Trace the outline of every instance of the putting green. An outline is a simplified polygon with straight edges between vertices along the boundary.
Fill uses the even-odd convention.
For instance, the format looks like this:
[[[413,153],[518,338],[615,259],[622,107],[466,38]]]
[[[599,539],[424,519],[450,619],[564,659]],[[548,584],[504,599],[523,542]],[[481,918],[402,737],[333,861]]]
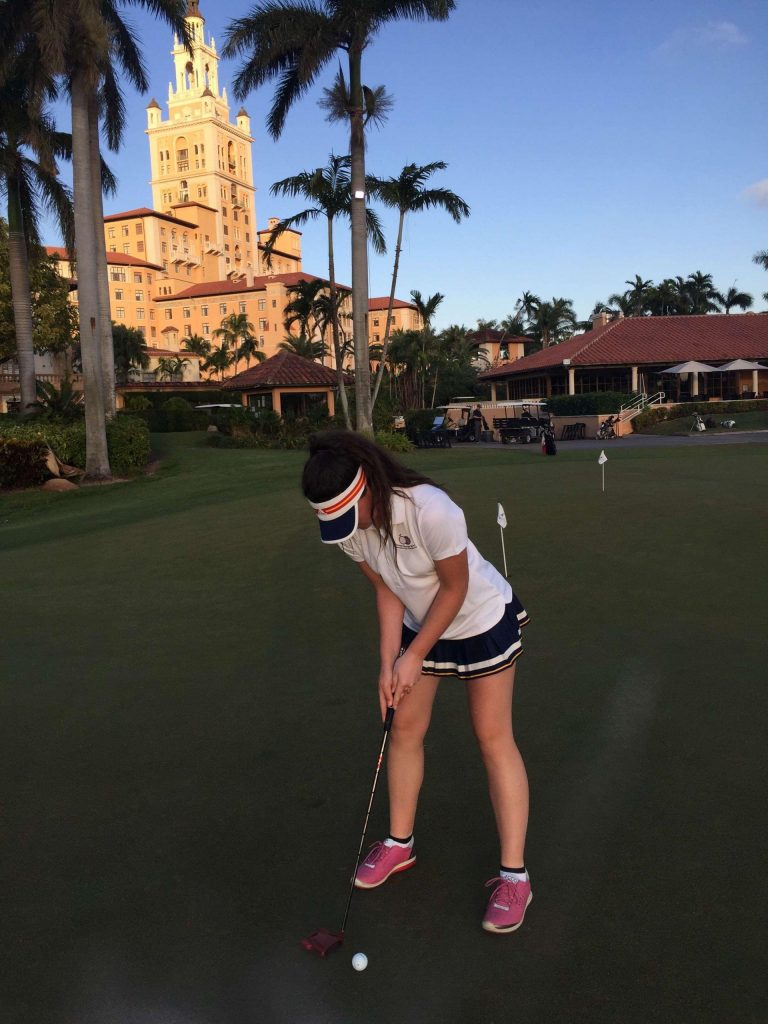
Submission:
[[[155,478],[59,496],[28,493],[0,497],[0,568],[3,584],[2,640],[3,862],[11,888],[0,924],[11,967],[0,1000],[3,1021],[91,1024],[145,1020],[221,1024],[431,1022],[443,1024],[756,1022],[763,1019],[759,885],[765,873],[757,826],[764,817],[766,559],[764,514],[768,488],[765,446],[610,450],[603,494],[596,451],[563,451],[554,459],[524,448],[415,452],[408,460],[445,486],[465,510],[472,537],[486,555],[501,564],[496,502],[506,507],[509,574],[532,616],[516,686],[516,729],[532,782],[532,814],[527,858],[535,896],[522,930],[509,937],[489,936],[479,928],[487,880],[498,867],[493,821],[459,682],[442,683],[427,744],[427,774],[417,830],[418,865],[377,892],[355,894],[345,948],[324,964],[299,949],[299,938],[320,926],[338,928],[379,742],[374,605],[365,582],[350,561],[321,543],[297,484],[303,453],[212,450],[198,434],[154,437],[166,466]],[[373,813],[372,837],[386,825],[384,787]],[[365,973],[353,972],[349,958],[360,949],[370,957]]]

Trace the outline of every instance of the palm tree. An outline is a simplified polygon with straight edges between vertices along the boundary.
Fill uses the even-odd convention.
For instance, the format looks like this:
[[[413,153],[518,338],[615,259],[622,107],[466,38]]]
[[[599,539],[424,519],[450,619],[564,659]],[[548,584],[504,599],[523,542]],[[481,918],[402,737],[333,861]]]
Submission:
[[[327,348],[324,342],[320,340],[312,340],[303,334],[298,337],[291,335],[287,335],[283,341],[279,343],[278,349],[310,360],[321,360],[327,353]]]
[[[283,322],[285,328],[288,332],[294,324],[298,324],[300,337],[309,340],[317,327],[316,316],[316,301],[319,295],[328,285],[320,279],[309,280],[303,279],[288,287],[288,291],[293,297],[286,305],[284,311],[286,315]]]
[[[273,79],[279,79],[267,124],[272,137],[279,138],[289,109],[308,90],[339,49],[348,59],[348,118],[350,137],[352,206],[351,215],[353,327],[355,351],[355,382],[357,429],[371,436],[373,432],[367,328],[368,296],[367,239],[365,189],[365,129],[366,99],[362,76],[362,56],[380,29],[390,22],[406,19],[421,20],[446,20],[456,3],[450,0],[325,0],[258,0],[248,15],[230,23],[223,53],[225,57],[243,56],[243,62],[235,78],[235,93],[241,100],[253,89]]]
[[[764,268],[762,269],[768,270],[768,250],[761,250],[754,254],[753,258],[753,262]],[[763,293],[763,298],[768,302],[768,292]]]
[[[122,383],[127,383],[131,369],[148,369],[150,361],[144,336],[140,330],[120,324],[113,324],[112,331],[114,355],[115,379]]]
[[[634,280],[626,280],[625,282],[629,287],[625,294],[626,297],[629,301],[632,311],[631,315],[636,316],[644,315],[646,304],[648,290],[654,285],[651,279],[644,279],[638,274],[636,274]]]
[[[54,123],[41,103],[37,103],[31,88],[28,69],[15,59],[0,89],[0,108],[3,112],[0,127],[0,188],[7,200],[9,265],[21,399],[21,416],[35,412],[37,397],[33,341],[33,322],[29,273],[30,248],[39,251],[38,215],[40,202],[57,217],[64,237],[71,246],[73,216],[71,195],[57,178],[56,157],[69,155],[68,137],[56,131]]]
[[[246,369],[249,369],[251,358],[258,362],[262,362],[266,360],[266,354],[258,348],[258,341],[253,335],[246,335],[237,349],[236,354],[236,361],[242,359],[246,359]]]
[[[111,477],[106,440],[105,416],[109,406],[112,348],[103,280],[107,267],[102,245],[103,231],[98,170],[99,92],[104,89],[102,110],[114,109],[119,96],[115,69],[121,70],[140,91],[146,91],[147,83],[141,57],[133,36],[122,19],[118,0],[85,3],[80,0],[8,0],[0,8],[0,36],[6,48],[24,39],[39,56],[49,76],[64,78],[71,99],[75,236],[78,267],[78,300],[82,360],[86,405],[86,477],[103,479]],[[150,6],[154,13],[164,18],[184,41],[189,42],[185,20],[187,0],[127,0],[137,5]],[[119,136],[119,117],[109,129],[112,142]]]
[[[155,372],[156,376],[158,380],[183,380],[184,372],[185,367],[190,364],[190,360],[179,356],[173,357],[164,357],[159,359]]]
[[[536,310],[535,317],[532,327],[534,333],[541,341],[543,348],[556,344],[572,334],[578,321],[571,300],[553,297],[551,302],[541,302]]]
[[[335,276],[334,223],[339,216],[351,218],[352,210],[350,168],[350,157],[330,154],[327,166],[303,172],[274,183],[270,191],[277,196],[301,197],[312,204],[304,210],[279,222],[271,231],[265,247],[265,258],[269,266],[273,248],[282,233],[289,228],[322,218],[326,219],[328,254],[331,324],[339,394],[346,425],[351,426],[343,372],[342,340],[338,314],[340,303]],[[372,210],[366,208],[366,215],[371,242],[378,253],[386,249],[378,218]]]
[[[718,293],[714,287],[712,275],[698,271],[689,275],[685,285],[685,290],[690,301],[692,314],[704,314],[719,311],[715,300]]]
[[[399,217],[392,278],[381,356],[370,406],[374,409],[381,383],[389,341],[405,219],[406,215],[434,207],[442,208],[458,223],[470,213],[469,205],[455,193],[445,188],[426,189],[424,184],[438,170],[444,170],[448,165],[443,160],[420,166],[414,163],[404,166],[399,176],[385,179],[369,178],[367,184],[368,193],[388,207],[397,209]]]
[[[419,290],[411,290],[410,295],[422,321],[423,327],[419,333],[421,338],[421,357],[417,364],[417,369],[420,373],[421,380],[420,395],[422,407],[424,406],[426,390],[426,378],[431,364],[434,360],[435,350],[435,334],[432,327],[432,321],[437,310],[445,296],[439,292],[425,299]]]
[[[210,355],[212,349],[212,345],[209,341],[198,335],[192,335],[183,339],[183,351],[197,356],[203,359]]]
[[[724,294],[720,292],[716,292],[714,296],[715,300],[723,309],[726,314],[730,313],[731,308],[737,307],[743,310],[750,308],[753,304],[753,298],[749,293],[741,292],[734,285]]]
[[[209,372],[211,376],[216,372],[218,372],[222,381],[224,372],[232,366],[236,359],[235,353],[231,352],[227,341],[223,341],[220,347],[213,350],[202,365],[201,369],[205,372]]]
[[[540,297],[529,291],[524,291],[521,297],[518,301],[517,306],[527,322],[531,322],[535,316],[537,310],[541,303]]]
[[[254,325],[249,321],[246,313],[233,313],[221,320],[221,326],[213,331],[214,336],[222,340],[222,345],[226,345],[232,354],[230,365],[237,363],[241,357],[240,352],[247,338],[253,340]],[[258,350],[256,345],[245,347],[252,354]]]

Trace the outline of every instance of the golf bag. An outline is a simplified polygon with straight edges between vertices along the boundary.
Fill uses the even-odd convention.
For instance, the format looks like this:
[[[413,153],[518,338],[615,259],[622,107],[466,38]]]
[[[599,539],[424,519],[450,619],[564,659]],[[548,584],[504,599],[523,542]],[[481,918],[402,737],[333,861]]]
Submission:
[[[619,417],[609,416],[606,420],[601,423],[598,429],[596,436],[597,438],[602,440],[615,438],[616,434],[614,425],[617,421]]]
[[[551,427],[545,429],[543,432],[544,448],[545,455],[557,455],[557,449],[555,441],[555,435],[554,431]]]
[[[690,430],[695,431],[702,432],[706,431],[706,426],[701,417],[699,413],[694,413],[694,421]]]

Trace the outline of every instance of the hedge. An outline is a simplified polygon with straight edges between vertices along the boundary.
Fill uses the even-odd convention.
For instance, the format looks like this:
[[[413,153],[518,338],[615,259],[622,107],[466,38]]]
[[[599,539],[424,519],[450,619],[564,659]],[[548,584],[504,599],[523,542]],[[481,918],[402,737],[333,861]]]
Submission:
[[[606,392],[592,392],[574,395],[563,395],[551,396],[546,399],[548,411],[555,416],[590,415],[599,414],[617,414],[622,406],[632,399],[632,394],[620,392],[604,391]]]
[[[42,484],[49,474],[46,465],[47,450],[44,444],[37,440],[8,436],[0,436],[0,488],[16,488],[33,487]]]
[[[759,399],[724,402],[691,402],[670,406],[655,406],[647,408],[632,420],[634,431],[640,432],[644,429],[664,420],[691,417],[696,413],[719,416],[726,413],[740,413],[759,410],[768,410],[768,400]]]
[[[86,465],[86,434],[84,420],[67,425],[53,421],[38,420],[30,422],[0,422],[0,438],[22,439],[49,445],[61,462],[82,468]],[[110,465],[113,473],[119,475],[130,474],[142,468],[148,460],[150,451],[149,432],[145,423],[139,418],[121,414],[107,424],[107,437]]]

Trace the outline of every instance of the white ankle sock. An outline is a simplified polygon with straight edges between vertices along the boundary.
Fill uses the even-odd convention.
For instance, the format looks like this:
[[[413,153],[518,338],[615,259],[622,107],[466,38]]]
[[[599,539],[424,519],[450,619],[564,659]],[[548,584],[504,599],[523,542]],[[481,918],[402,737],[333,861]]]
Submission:
[[[413,834],[408,843],[401,843],[396,841],[389,837],[384,840],[384,845],[388,847],[398,847],[404,849],[409,849],[413,847],[414,843],[414,839]]]
[[[517,882],[525,882],[529,881],[528,871],[520,873],[502,870],[500,872],[500,877],[508,881]]]

